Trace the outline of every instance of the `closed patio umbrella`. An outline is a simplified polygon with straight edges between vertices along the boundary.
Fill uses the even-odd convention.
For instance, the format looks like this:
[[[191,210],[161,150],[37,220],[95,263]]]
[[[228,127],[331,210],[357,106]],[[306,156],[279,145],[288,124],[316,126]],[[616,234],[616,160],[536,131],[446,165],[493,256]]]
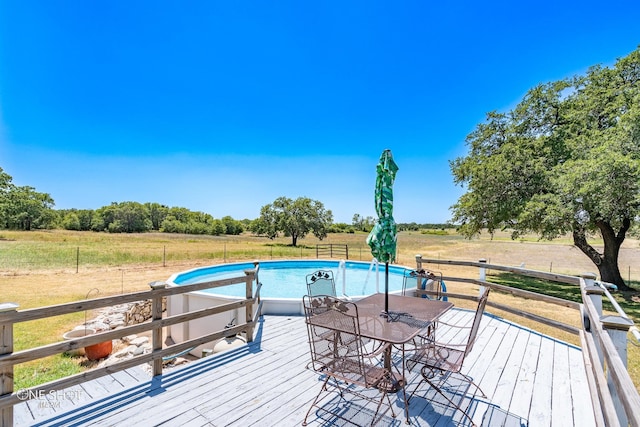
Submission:
[[[374,227],[367,238],[367,243],[371,248],[373,256],[379,261],[385,263],[385,314],[388,314],[388,286],[389,262],[395,261],[396,253],[396,242],[397,238],[396,225],[393,216],[393,185],[398,168],[392,157],[391,151],[387,149],[382,154],[376,168],[377,172],[375,191],[375,206],[378,220]]]

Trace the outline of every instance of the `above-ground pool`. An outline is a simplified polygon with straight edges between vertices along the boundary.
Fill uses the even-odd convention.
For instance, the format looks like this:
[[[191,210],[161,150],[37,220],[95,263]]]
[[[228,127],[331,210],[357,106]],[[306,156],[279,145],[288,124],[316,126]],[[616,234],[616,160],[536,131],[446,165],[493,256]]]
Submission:
[[[282,261],[264,261],[259,263],[258,279],[262,283],[261,298],[300,298],[307,293],[306,276],[318,270],[332,270],[338,295],[345,295],[354,297],[368,295],[378,292],[384,292],[385,288],[384,276],[385,268],[383,264],[377,266],[370,263],[347,261],[310,260],[286,260]],[[241,276],[245,270],[254,268],[254,263],[233,263],[199,268],[175,274],[168,281],[173,285],[183,285],[223,279],[231,277]],[[389,291],[400,291],[402,287],[404,274],[408,268],[393,265],[389,267]],[[218,295],[244,297],[245,293],[245,287],[243,283],[202,292]]]
[[[336,286],[336,291],[339,296],[343,295],[356,300],[364,296],[385,291],[385,266],[362,262],[323,260],[284,260],[280,261],[259,261],[258,279],[261,284],[262,314],[303,315],[302,297],[307,293],[306,276],[318,270],[332,270]],[[172,316],[223,304],[245,298],[246,288],[244,283],[207,290],[169,296],[167,304],[167,315]],[[246,314],[244,309],[238,309],[174,325],[169,327],[169,334],[176,343],[187,341],[223,329],[226,324],[233,323],[240,324],[245,323]],[[217,265],[199,268],[174,274],[167,280],[168,286],[176,286],[206,282],[234,277],[243,276],[245,270],[254,269],[254,262]],[[404,276],[409,268],[393,265],[389,265],[389,292],[401,292]],[[216,346],[214,342],[197,347],[190,352],[199,357],[204,351]]]

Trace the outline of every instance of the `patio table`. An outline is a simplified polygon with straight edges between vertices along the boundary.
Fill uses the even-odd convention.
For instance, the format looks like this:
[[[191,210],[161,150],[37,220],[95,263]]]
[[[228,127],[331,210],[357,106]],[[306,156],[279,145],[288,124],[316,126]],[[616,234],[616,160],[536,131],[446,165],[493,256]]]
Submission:
[[[383,363],[394,378],[391,384],[385,384],[385,391],[390,392],[403,391],[405,406],[405,417],[408,423],[408,405],[405,389],[406,384],[405,375],[405,344],[414,340],[421,332],[425,331],[442,315],[454,306],[451,302],[390,294],[388,298],[389,311],[384,314],[385,302],[385,294],[377,293],[354,302],[358,312],[358,320],[361,337],[370,339],[387,345],[383,354]],[[402,371],[398,379],[393,372],[391,347],[399,348],[402,354]],[[313,324],[324,327],[325,320],[332,317],[324,317],[327,313],[316,315],[309,321]],[[333,325],[328,328],[340,332],[341,328]],[[337,339],[338,334],[332,339]]]
[[[409,423],[408,414],[408,404],[405,388],[406,384],[405,375],[405,344],[411,342],[422,332],[427,330],[441,316],[453,307],[452,302],[392,294],[387,296],[389,312],[384,313],[385,303],[385,293],[376,293],[355,302],[358,310],[360,332],[363,337],[391,344],[401,350],[402,368],[401,377],[395,379],[392,384],[388,385],[389,391],[394,392],[403,391],[403,398],[405,405],[405,414],[406,422]],[[393,375],[392,364],[391,345],[384,353],[384,365]]]
[[[451,302],[391,294],[388,295],[389,311],[386,317],[382,313],[385,306],[384,301],[385,295],[381,293],[376,293],[354,302],[358,309],[360,333],[364,337],[396,345],[402,345],[411,341],[434,322],[443,314],[454,306]]]

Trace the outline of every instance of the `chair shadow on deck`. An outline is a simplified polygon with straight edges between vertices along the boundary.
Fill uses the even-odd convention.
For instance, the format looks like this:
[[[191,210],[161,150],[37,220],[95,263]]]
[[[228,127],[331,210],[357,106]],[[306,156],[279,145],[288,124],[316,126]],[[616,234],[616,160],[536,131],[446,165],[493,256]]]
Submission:
[[[399,416],[394,417],[389,413],[378,414],[368,399],[358,399],[349,393],[348,397],[337,394],[330,399],[325,401],[312,412],[314,416],[313,421],[314,424],[318,423],[322,426],[365,426],[373,424],[378,427],[383,426],[389,426],[398,427],[406,425],[403,417]],[[323,381],[323,375],[318,378]],[[398,407],[401,414],[402,408]]]
[[[371,424],[375,416],[375,410],[365,402],[361,402],[351,397],[347,399],[336,394],[332,399],[325,401],[323,405],[314,411],[315,422],[322,426],[338,426],[342,427],[358,425],[362,426]],[[468,420],[447,402],[418,396],[413,398],[409,408],[411,425],[418,426],[451,427],[465,427],[469,426]],[[465,391],[458,388],[463,387],[468,387],[468,383],[451,385],[443,385],[443,388],[452,394],[459,395],[460,403],[468,400],[467,410],[474,415],[479,411],[484,411],[480,427],[528,427],[528,420],[507,411],[482,399],[472,397]],[[377,419],[376,426],[389,426],[398,427],[407,425],[400,416],[393,417],[389,414],[384,414],[382,418]],[[395,403],[400,406],[402,400],[398,399]]]
[[[482,415],[482,420],[478,427],[528,427],[528,421],[520,416],[510,413],[477,394],[469,391],[475,387],[464,379],[453,376],[449,376],[438,382],[438,387],[446,396],[441,396],[426,383],[420,395],[416,395],[410,400],[409,411],[411,419],[415,420],[420,419],[416,424],[434,426],[471,426],[470,420],[459,412],[459,407],[464,407],[471,418],[477,419]],[[451,399],[452,403],[446,399]]]
[[[173,369],[156,377],[150,377],[148,381],[144,381],[136,385],[89,402],[83,405],[60,414],[53,415],[40,420],[35,420],[32,426],[80,426],[97,419],[118,409],[126,407],[136,401],[161,394],[168,388],[179,384],[250,354],[260,353],[264,319],[260,316],[254,335],[254,340],[246,345],[232,349],[216,355],[203,358],[191,363]]]
[[[494,405],[491,405],[484,415],[482,422],[482,427],[528,427],[528,420],[524,419],[521,417],[503,410]]]
[[[470,418],[475,418],[476,412],[482,402],[487,401],[469,390],[474,387],[466,381],[450,376],[441,379],[437,384],[439,391],[435,390],[430,384],[423,382],[415,395],[410,399],[409,410],[411,419],[420,419],[418,425],[441,426],[471,426]],[[467,415],[462,416],[461,406]]]

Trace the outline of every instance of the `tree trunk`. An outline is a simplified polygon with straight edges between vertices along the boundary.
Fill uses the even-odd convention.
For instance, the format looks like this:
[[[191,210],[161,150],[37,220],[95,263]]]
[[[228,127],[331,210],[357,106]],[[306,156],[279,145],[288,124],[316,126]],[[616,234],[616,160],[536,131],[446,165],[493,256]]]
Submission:
[[[600,253],[587,242],[586,235],[584,229],[574,229],[573,234],[574,245],[580,249],[597,267],[602,281],[614,284],[621,290],[628,291],[633,290],[624,281],[620,273],[618,265],[618,257],[620,248],[626,236],[626,233],[630,226],[630,220],[625,219],[617,235],[610,224],[604,221],[597,221],[596,223],[601,233],[604,244],[604,249],[602,254]]]

